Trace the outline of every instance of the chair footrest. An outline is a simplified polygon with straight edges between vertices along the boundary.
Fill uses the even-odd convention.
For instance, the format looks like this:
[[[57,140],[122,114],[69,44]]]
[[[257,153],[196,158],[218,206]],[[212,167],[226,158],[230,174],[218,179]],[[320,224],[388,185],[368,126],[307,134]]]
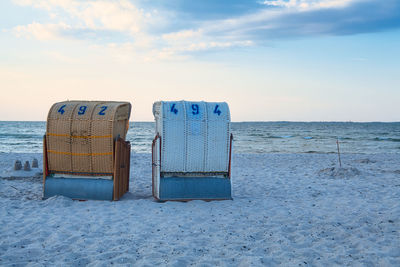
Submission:
[[[113,200],[113,189],[114,187],[113,180],[102,179],[84,178],[60,178],[47,177],[45,181],[44,190],[44,199],[57,195],[61,195],[74,199],[85,200]]]
[[[201,200],[223,200],[232,199],[231,194],[231,181],[229,178],[211,177],[164,177],[160,178],[159,193],[159,200],[163,201],[170,200],[183,200],[181,201],[198,199]]]

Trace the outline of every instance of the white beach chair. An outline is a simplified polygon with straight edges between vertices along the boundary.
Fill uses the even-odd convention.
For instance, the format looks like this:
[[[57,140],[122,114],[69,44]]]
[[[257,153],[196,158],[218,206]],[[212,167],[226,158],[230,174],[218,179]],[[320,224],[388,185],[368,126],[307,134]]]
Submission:
[[[230,130],[230,112],[227,103],[221,102],[160,101],[153,104],[153,112],[156,122],[156,136],[152,144],[153,174],[153,196],[159,200],[180,200],[203,199],[207,200],[220,199],[231,199],[231,168],[232,137]]]

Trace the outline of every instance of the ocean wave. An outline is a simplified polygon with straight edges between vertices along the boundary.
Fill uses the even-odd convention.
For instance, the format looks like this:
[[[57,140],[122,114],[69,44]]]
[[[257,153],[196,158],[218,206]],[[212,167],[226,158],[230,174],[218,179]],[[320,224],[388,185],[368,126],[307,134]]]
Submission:
[[[12,138],[15,139],[36,139],[41,138],[44,136],[41,134],[37,134],[29,133],[31,134],[14,133],[1,133],[0,135],[0,139]]]
[[[396,138],[384,137],[377,137],[371,140],[378,141],[387,141],[396,142],[400,142],[400,138]]]
[[[280,136],[270,135],[272,136],[267,136],[267,138],[278,139],[284,139],[291,138],[294,136],[290,135],[284,135]]]
[[[347,137],[339,137],[336,139],[341,140],[352,140],[355,138]],[[336,138],[335,136],[334,138]]]
[[[253,137],[264,137],[265,135],[265,133],[251,133],[249,134],[248,135],[248,136]]]

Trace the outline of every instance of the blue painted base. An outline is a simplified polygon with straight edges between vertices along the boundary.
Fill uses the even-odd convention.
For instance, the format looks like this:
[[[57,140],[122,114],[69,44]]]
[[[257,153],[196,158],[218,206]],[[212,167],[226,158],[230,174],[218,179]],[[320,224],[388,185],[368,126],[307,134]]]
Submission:
[[[57,178],[47,177],[45,181],[44,192],[44,199],[57,195],[61,195],[74,199],[85,200],[113,200],[113,180],[100,179],[80,178]]]
[[[227,178],[205,177],[164,177],[160,178],[159,195],[159,201],[174,200],[193,200],[197,199],[204,200],[223,200],[232,199],[231,194],[231,180]]]

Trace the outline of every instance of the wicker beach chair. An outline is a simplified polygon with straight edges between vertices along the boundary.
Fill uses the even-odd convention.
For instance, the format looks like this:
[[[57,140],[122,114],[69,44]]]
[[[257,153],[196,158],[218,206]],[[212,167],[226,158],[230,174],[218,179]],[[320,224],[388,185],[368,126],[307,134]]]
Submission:
[[[153,174],[153,196],[159,201],[172,200],[188,200],[199,199],[208,200],[231,199],[231,167],[232,135],[230,131],[230,113],[227,103],[217,102],[160,101],[153,104],[153,112],[156,123],[156,135],[152,145]]]
[[[63,195],[75,199],[117,200],[129,190],[130,150],[130,143],[125,141],[131,109],[131,104],[127,102],[75,101],[66,101],[53,104],[48,114],[44,147],[43,197],[47,198],[57,195]]]

